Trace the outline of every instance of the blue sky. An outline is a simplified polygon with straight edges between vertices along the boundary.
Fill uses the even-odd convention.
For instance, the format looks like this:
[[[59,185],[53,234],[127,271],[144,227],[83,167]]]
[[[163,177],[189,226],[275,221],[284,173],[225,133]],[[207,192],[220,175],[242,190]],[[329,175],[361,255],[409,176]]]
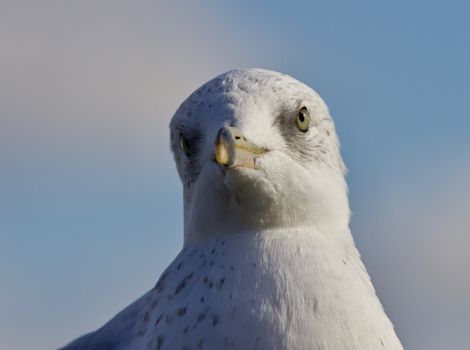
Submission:
[[[390,2],[247,2],[204,1],[194,4],[165,1],[90,1],[60,2],[6,1],[0,5],[0,277],[0,349],[48,349],[58,347],[77,335],[96,328],[152,286],[163,269],[179,251],[182,241],[182,205],[179,181],[169,152],[167,126],[172,114],[185,97],[208,79],[231,68],[260,67],[283,71],[309,84],[326,99],[336,123],[349,173],[353,233],[379,293],[407,349],[465,348],[470,341],[470,241],[468,234],[470,207],[470,87],[470,5],[465,2],[402,1]]]

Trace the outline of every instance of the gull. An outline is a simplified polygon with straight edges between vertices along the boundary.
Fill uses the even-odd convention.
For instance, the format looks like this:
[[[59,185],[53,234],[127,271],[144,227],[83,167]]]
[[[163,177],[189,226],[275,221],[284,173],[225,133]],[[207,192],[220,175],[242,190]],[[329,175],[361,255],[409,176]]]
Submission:
[[[345,169],[334,124],[326,104],[314,90],[288,75],[261,69],[245,69],[227,72],[206,83],[187,98],[174,114],[170,125],[171,147],[183,188],[184,210],[184,244],[181,251],[163,273],[154,287],[99,329],[75,340],[63,349],[72,350],[177,349],[181,350],[222,349],[273,349],[352,350],[403,349],[391,322],[385,313],[354,243],[349,227],[350,214]]]

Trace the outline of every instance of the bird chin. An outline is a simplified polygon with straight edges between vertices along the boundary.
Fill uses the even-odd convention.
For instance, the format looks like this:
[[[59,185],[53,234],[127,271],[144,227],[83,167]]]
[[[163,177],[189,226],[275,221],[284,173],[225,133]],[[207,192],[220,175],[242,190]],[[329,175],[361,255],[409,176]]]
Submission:
[[[263,157],[257,157],[255,158],[251,158],[251,162],[247,163],[238,163],[223,169],[223,181],[228,190],[237,196],[241,200],[245,198],[248,200],[253,200],[257,201],[257,199],[265,197],[273,191],[273,185],[269,179],[269,175],[264,168],[262,164]]]
[[[241,182],[245,185],[248,184],[244,182],[256,181],[258,177],[262,176],[262,171],[254,167],[247,167],[243,165],[235,165],[230,167],[226,167],[223,171],[224,175],[224,183],[231,183],[234,181]]]
[[[269,213],[271,213],[275,200],[275,193],[274,188],[266,173],[262,170],[242,167],[236,167],[226,170],[223,181],[225,186],[230,193],[233,200],[233,204],[240,210],[245,213],[242,217],[250,218],[260,223],[265,223],[269,221]]]

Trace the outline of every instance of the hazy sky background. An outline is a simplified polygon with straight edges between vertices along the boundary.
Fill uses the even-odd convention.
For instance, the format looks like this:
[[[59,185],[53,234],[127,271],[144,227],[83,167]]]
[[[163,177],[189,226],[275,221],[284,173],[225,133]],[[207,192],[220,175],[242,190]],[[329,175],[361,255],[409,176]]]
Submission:
[[[470,4],[464,1],[325,2],[313,1],[228,2],[138,1],[0,1],[0,349],[54,349],[81,334],[94,329],[153,286],[161,272],[179,251],[182,243],[182,206],[180,185],[168,146],[168,122],[181,101],[203,82],[232,68],[259,67],[286,72],[314,87],[328,102],[342,142],[343,156],[349,169],[353,233],[379,294],[407,350],[468,349],[470,337]]]

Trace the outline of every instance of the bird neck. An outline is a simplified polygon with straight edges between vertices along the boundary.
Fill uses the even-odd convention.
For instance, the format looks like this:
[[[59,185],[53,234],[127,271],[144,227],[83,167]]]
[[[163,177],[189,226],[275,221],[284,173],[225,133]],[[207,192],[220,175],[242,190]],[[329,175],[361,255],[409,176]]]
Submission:
[[[312,176],[313,180],[305,187],[286,186],[272,194],[263,189],[255,188],[248,188],[251,184],[240,186],[241,190],[228,189],[224,183],[216,183],[207,191],[194,195],[192,201],[185,201],[184,209],[185,225],[185,242],[204,240],[221,235],[242,233],[247,234],[256,234],[261,232],[282,231],[289,232],[293,230],[329,232],[343,232],[348,229],[350,213],[347,192],[347,186],[343,176],[319,176]]]

